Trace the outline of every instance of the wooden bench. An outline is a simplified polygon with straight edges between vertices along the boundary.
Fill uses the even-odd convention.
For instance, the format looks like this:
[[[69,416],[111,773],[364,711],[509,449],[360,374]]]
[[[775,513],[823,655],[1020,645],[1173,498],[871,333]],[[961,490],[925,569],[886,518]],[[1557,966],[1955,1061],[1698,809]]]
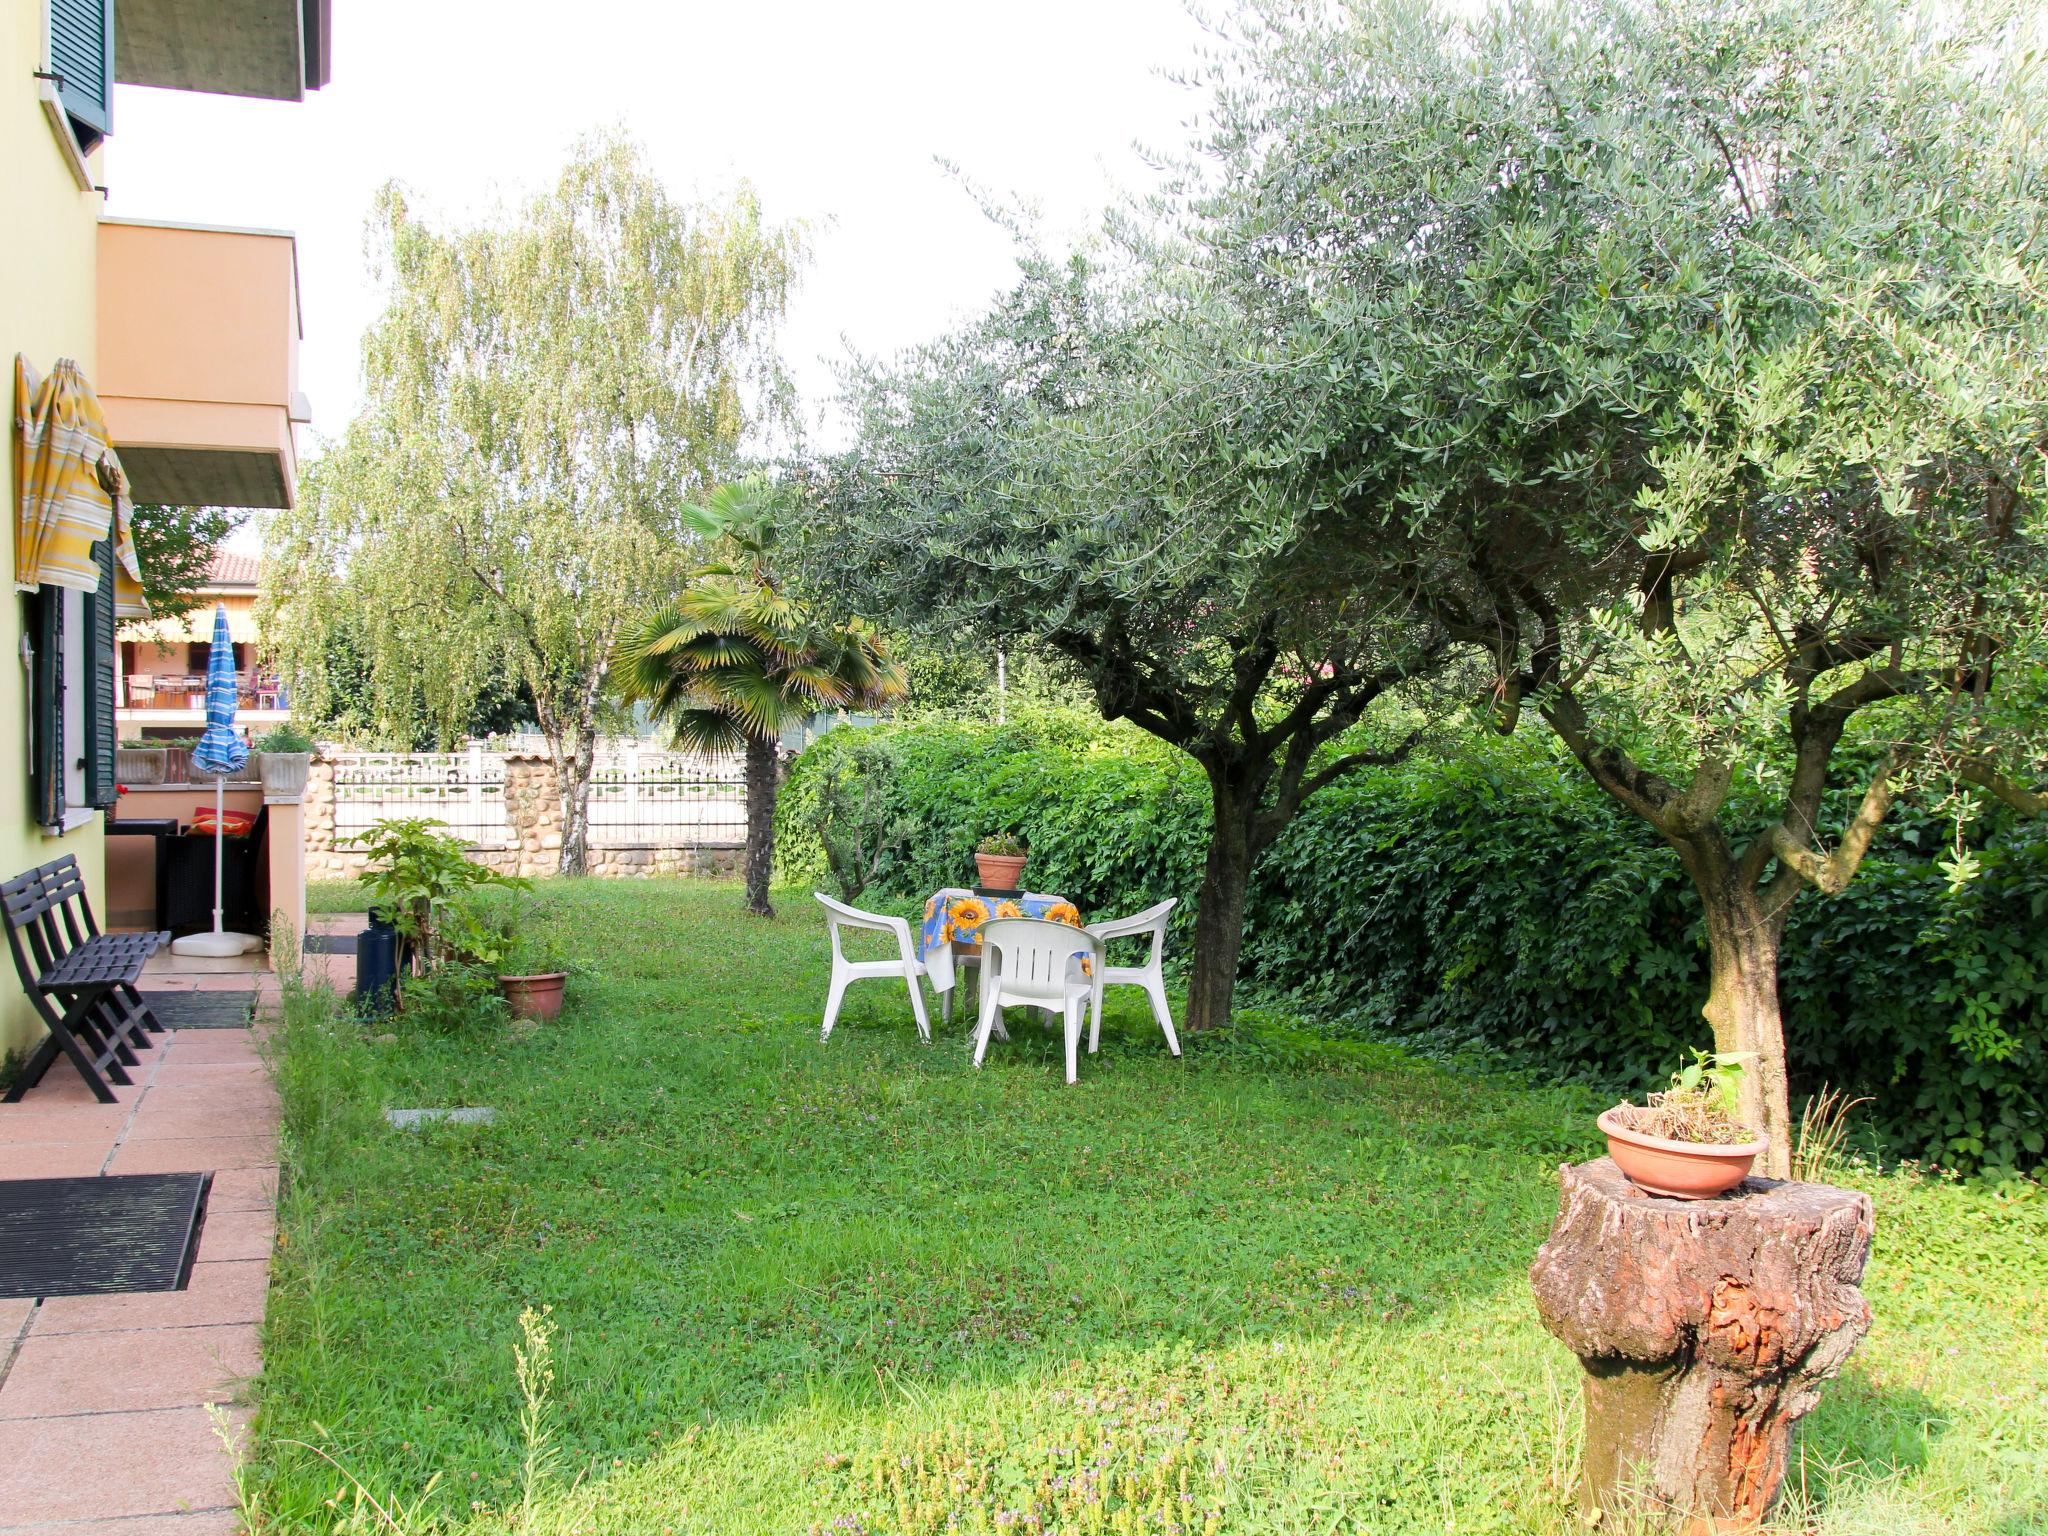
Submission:
[[[15,967],[33,1007],[49,1029],[4,1097],[14,1103],[41,1078],[60,1052],[69,1057],[100,1102],[118,1102],[109,1082],[128,1085],[127,1067],[136,1064],[134,1046],[162,1029],[135,985],[148,958],[171,937],[167,932],[106,934],[99,932],[76,859],[69,855],[0,884],[0,899]]]

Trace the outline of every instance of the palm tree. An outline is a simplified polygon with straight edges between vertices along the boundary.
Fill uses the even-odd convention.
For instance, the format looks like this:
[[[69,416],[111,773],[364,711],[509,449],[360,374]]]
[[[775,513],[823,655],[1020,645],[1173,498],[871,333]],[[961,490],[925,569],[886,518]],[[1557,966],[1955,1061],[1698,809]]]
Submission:
[[[777,743],[783,729],[824,709],[874,706],[904,696],[905,678],[876,633],[859,619],[837,627],[816,622],[777,581],[770,565],[775,533],[776,489],[766,481],[753,479],[720,488],[704,505],[684,508],[686,522],[719,542],[725,559],[700,568],[673,599],[627,624],[616,644],[612,665],[616,689],[628,702],[640,702],[670,727],[677,746],[710,752],[744,750],[746,761],[746,894],[750,911],[773,917],[770,901],[774,810],[779,784]]]

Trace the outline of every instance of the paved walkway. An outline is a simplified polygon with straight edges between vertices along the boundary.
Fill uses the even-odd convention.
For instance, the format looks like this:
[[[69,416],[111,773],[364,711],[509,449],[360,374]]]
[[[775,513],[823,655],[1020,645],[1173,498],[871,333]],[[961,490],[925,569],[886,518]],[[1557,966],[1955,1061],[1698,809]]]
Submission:
[[[277,1098],[247,1028],[168,1031],[147,1051],[115,1105],[98,1105],[69,1064],[60,1060],[18,1105],[0,1105],[0,1177],[16,1178],[210,1170],[215,1174],[191,1280],[186,1291],[90,1297],[0,1299],[0,1532],[8,1536],[226,1536],[238,1530],[227,1455],[206,1406],[223,1403],[238,1434],[248,1417],[235,1403],[242,1384],[255,1373],[275,1227]],[[146,989],[245,989],[260,979],[262,993],[275,993],[270,976],[153,974],[142,983]]]

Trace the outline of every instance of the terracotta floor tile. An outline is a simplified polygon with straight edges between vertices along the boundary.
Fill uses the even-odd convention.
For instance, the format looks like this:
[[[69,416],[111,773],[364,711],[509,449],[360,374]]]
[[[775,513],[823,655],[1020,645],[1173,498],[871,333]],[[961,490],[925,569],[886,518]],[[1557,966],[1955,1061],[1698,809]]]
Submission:
[[[276,1107],[265,1104],[229,1103],[209,1105],[185,1104],[175,1100],[160,1102],[145,1097],[122,1136],[125,1143],[156,1140],[274,1135],[281,1118]]]
[[[196,1262],[187,1290],[102,1296],[55,1297],[45,1300],[31,1332],[30,1339],[65,1334],[144,1329],[170,1329],[259,1322],[263,1315],[268,1268],[264,1261]]]
[[[247,1029],[186,1030],[178,1035],[167,1046],[166,1063],[180,1066],[201,1063],[263,1065]]]
[[[0,1423],[0,1509],[18,1523],[91,1520],[222,1508],[231,1502],[229,1460],[203,1408],[192,1407],[108,1417],[95,1415]],[[90,1467],[95,1475],[79,1475]]]
[[[124,1141],[108,1171],[117,1174],[175,1172],[199,1172],[267,1164],[277,1157],[273,1136],[248,1135]]]
[[[204,1224],[197,1259],[202,1262],[248,1260],[267,1260],[275,1243],[275,1217],[271,1209],[213,1210],[210,1202]]]
[[[189,1085],[219,1085],[226,1088],[241,1080],[267,1078],[267,1071],[259,1061],[227,1062],[196,1062],[185,1064],[167,1058],[154,1072],[153,1081],[160,1086]]]
[[[67,1060],[52,1065],[45,1077],[21,1102],[42,1109],[76,1106],[89,1107],[102,1103],[85,1084]],[[129,1072],[134,1081],[126,1085],[109,1082],[118,1104],[132,1105],[142,1093],[148,1069],[139,1072],[131,1067]]]
[[[242,1536],[239,1515],[229,1508],[204,1513],[135,1517],[109,1521],[42,1523],[31,1525],[0,1524],[0,1532],[7,1536]]]
[[[0,1420],[173,1408],[233,1400],[244,1380],[254,1375],[259,1365],[258,1326],[249,1324],[162,1330],[141,1341],[133,1334],[93,1333],[31,1337],[23,1344],[0,1392]]]
[[[0,1149],[20,1143],[81,1142],[104,1138],[110,1145],[134,1110],[127,1105],[68,1104],[56,1107],[42,1107],[39,1095],[18,1105],[0,1105]]]
[[[21,1328],[34,1304],[34,1298],[13,1298],[0,1301],[0,1358],[4,1358],[6,1353],[20,1333]]]
[[[76,1177],[96,1175],[101,1172],[111,1146],[111,1138],[102,1142],[24,1144],[0,1148],[0,1178],[15,1179]]]
[[[209,1216],[225,1212],[252,1210],[273,1211],[277,1197],[278,1173],[275,1164],[221,1170],[216,1173],[208,1200]]]

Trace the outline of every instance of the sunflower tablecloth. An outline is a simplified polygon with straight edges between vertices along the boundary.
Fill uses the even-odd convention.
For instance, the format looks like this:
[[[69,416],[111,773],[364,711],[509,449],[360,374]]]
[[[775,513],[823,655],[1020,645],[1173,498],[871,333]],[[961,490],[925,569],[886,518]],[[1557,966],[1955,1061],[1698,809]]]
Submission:
[[[993,917],[1017,917],[1036,918],[1064,923],[1077,929],[1082,926],[1080,913],[1072,903],[1056,895],[1029,893],[990,901],[967,889],[951,888],[936,892],[926,903],[919,936],[919,951],[934,990],[948,992],[955,983],[954,944],[979,943],[981,926]]]

